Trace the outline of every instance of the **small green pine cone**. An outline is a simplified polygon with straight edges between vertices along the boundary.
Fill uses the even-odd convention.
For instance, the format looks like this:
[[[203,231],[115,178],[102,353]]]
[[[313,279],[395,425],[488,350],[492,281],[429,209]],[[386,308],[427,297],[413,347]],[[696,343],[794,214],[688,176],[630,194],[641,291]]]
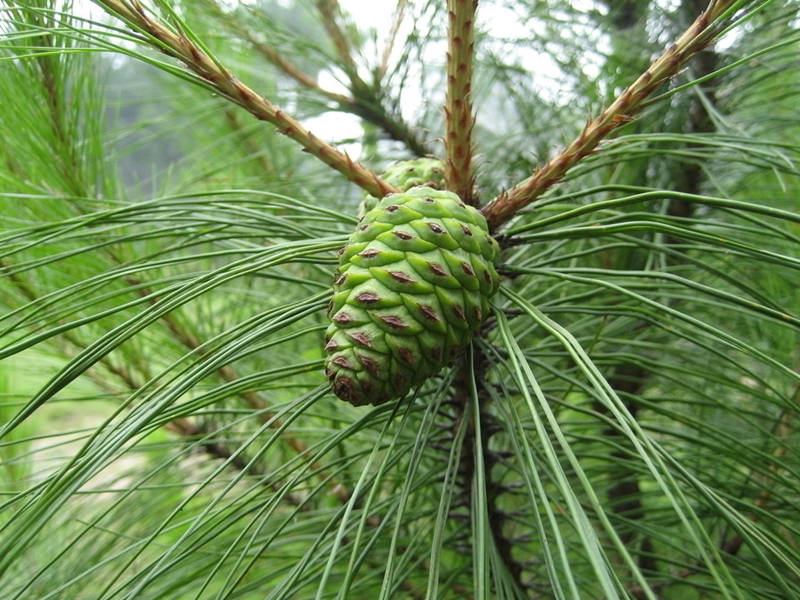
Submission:
[[[499,245],[488,233],[486,221],[479,211],[466,205],[454,193],[423,187],[414,187],[406,192],[387,196],[365,215],[341,252],[328,314],[331,321],[326,333],[326,373],[335,395],[355,405],[379,404],[404,395],[440,370],[463,352],[489,312],[488,300],[497,289],[499,281],[495,265],[499,257]]]
[[[422,186],[438,190],[444,188],[444,164],[441,160],[433,158],[419,158],[395,163],[388,167],[381,177],[385,182],[401,191],[406,191],[413,187]],[[361,218],[378,204],[379,199],[368,194],[359,206],[358,217]]]

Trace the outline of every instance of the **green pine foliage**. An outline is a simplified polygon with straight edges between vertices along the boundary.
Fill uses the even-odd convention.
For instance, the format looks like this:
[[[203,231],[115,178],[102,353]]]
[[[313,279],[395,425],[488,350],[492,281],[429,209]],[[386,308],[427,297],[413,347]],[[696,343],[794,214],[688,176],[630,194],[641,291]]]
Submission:
[[[342,161],[324,161],[258,118],[241,87],[221,88],[226,73],[377,174],[392,164],[421,157],[453,158],[447,61],[447,3],[397,0],[375,27],[352,1],[312,0],[219,3],[214,0],[156,0],[146,4],[0,0],[0,599],[184,600],[497,598],[768,599],[800,598],[800,461],[798,454],[800,283],[800,32],[796,2],[728,0],[711,44],[650,93],[640,112],[620,113],[599,144],[490,232],[500,245],[500,284],[470,342],[448,363],[377,406],[354,406],[336,397],[325,375],[327,315],[341,250],[358,226],[358,204],[375,190]],[[482,0],[475,15],[471,89],[475,125],[466,152],[474,158],[474,209],[488,210],[580,136],[588,116],[597,116],[690,26],[706,2],[531,2]],[[110,15],[121,6],[139,7],[161,30]],[[449,5],[462,18],[472,3],[453,0]],[[190,51],[180,60],[165,31]]]

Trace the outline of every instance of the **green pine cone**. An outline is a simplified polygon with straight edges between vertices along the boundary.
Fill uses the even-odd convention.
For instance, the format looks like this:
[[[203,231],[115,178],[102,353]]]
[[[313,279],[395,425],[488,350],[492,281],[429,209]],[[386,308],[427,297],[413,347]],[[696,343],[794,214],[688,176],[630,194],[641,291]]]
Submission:
[[[401,191],[406,191],[412,187],[423,186],[439,190],[444,188],[444,164],[441,160],[433,158],[419,158],[395,163],[388,167],[381,177],[385,182]],[[358,217],[361,218],[378,204],[379,199],[368,194],[359,206]]]
[[[415,187],[405,192],[387,196],[365,215],[341,252],[328,314],[331,322],[326,332],[326,373],[335,395],[355,405],[380,404],[404,395],[440,370],[463,352],[489,312],[488,299],[497,289],[499,281],[495,266],[499,256],[499,245],[488,233],[486,221],[479,211],[464,204],[455,194],[426,187]]]

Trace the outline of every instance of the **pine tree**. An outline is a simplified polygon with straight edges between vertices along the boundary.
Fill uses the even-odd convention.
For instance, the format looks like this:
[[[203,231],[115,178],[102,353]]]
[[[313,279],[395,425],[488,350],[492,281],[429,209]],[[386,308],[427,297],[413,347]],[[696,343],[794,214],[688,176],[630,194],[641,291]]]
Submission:
[[[362,3],[316,0],[220,3],[215,0],[97,0],[91,6],[69,2],[2,0],[0,51],[0,442],[0,588],[3,599],[526,598],[800,598],[800,465],[797,454],[800,198],[800,35],[796,3],[787,1],[577,2],[467,1],[374,3],[389,16],[370,26]],[[385,232],[421,236],[383,271],[357,256]],[[336,320],[339,308],[358,305],[358,320],[394,318],[376,355],[363,350],[374,329],[349,329]],[[390,314],[373,311],[374,297],[355,298],[347,271],[390,291]],[[365,384],[354,397],[335,370],[356,357]],[[433,175],[405,178],[395,170],[402,164],[434,164]],[[400,344],[397,322],[429,323]]]

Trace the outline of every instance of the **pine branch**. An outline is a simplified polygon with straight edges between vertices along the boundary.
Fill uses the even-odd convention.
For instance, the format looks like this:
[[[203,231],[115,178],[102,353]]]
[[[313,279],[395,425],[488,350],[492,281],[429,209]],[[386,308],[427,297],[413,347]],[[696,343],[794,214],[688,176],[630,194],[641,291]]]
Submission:
[[[377,71],[376,80],[378,82],[382,81],[388,71],[389,61],[395,46],[400,27],[404,20],[408,4],[408,0],[398,0],[392,19],[392,23],[387,41],[381,56],[381,61]]]
[[[221,9],[216,0],[204,0],[209,10],[217,20],[221,21],[223,25],[247,43],[270,63],[277,68],[285,75],[303,87],[321,95],[328,99],[340,104],[346,104],[352,101],[350,97],[327,90],[321,87],[315,79],[299,67],[287,57],[280,53],[276,48],[261,40],[250,28],[230,14]]]
[[[454,430],[459,422],[465,419],[470,423],[469,432],[463,439],[457,482],[460,496],[450,517],[458,521],[469,521],[469,515],[473,518],[477,507],[473,505],[475,501],[476,465],[480,460],[484,466],[485,488],[491,542],[495,547],[504,567],[519,591],[528,588],[523,581],[524,565],[513,557],[515,542],[504,533],[503,526],[508,516],[498,504],[499,497],[509,490],[493,478],[493,468],[506,458],[503,453],[490,449],[490,442],[492,437],[504,429],[490,411],[492,396],[487,388],[489,384],[486,377],[488,361],[479,344],[473,344],[471,351],[461,361],[458,374],[453,383],[454,391],[450,404],[454,407],[454,414],[450,416]],[[476,543],[475,539],[464,539],[465,551]],[[470,408],[474,401],[478,403],[477,424],[474,410]],[[473,398],[472,381],[478,394]]]
[[[704,79],[716,71],[719,64],[719,55],[711,47],[698,53],[693,69],[695,77],[702,81],[697,87],[697,94],[692,100],[689,110],[688,129],[689,133],[711,133],[716,129],[706,104],[700,99],[704,95],[711,106],[716,106],[717,100],[714,86]],[[674,177],[676,181],[675,189],[691,194],[700,195],[703,178],[703,166],[697,161],[686,164],[682,164],[680,169],[675,169]],[[680,217],[690,217],[694,215],[694,205],[683,200],[677,199],[671,199],[667,209],[667,214]],[[702,7],[703,0],[685,0],[685,10],[695,12]],[[698,144],[689,144],[688,148],[696,148]]]
[[[709,6],[679,38],[630,86],[607,108],[596,118],[588,122],[578,137],[555,157],[540,168],[528,179],[498,196],[483,210],[491,229],[496,229],[512,218],[521,210],[555,185],[570,169],[595,151],[599,143],[613,131],[635,118],[646,98],[677,74],[688,60],[711,44],[719,29],[718,22],[734,4],[737,0],[713,0]]]
[[[65,117],[66,87],[70,84],[64,80],[59,57],[53,52],[58,48],[54,32],[58,26],[50,15],[36,14],[29,11],[20,11],[20,18],[29,19],[40,32],[35,38],[37,45],[40,49],[32,62],[41,78],[47,109],[47,116],[53,137],[53,161],[64,180],[70,187],[70,192],[76,195],[82,195],[86,192],[77,182],[83,181],[83,167],[75,146],[71,138],[73,134]]]
[[[149,43],[162,52],[181,61],[218,93],[245,109],[257,118],[275,125],[279,132],[300,144],[303,149],[342,174],[348,179],[372,195],[380,197],[399,191],[384,182],[370,170],[355,162],[346,154],[316,137],[298,121],[244,84],[182,31],[177,33],[149,15],[137,0],[98,0],[99,4],[110,13],[125,21],[130,27],[145,34]]]
[[[472,108],[471,89],[472,83],[474,44],[474,25],[477,0],[448,0],[448,20],[447,93],[445,110],[446,126],[445,149],[446,154],[445,167],[445,178],[448,190],[455,192],[466,204],[475,205],[476,201],[473,194],[474,185],[472,132],[475,121]]]
[[[366,83],[361,79],[357,72],[357,66],[353,57],[348,37],[340,25],[342,13],[338,0],[316,0],[315,4],[320,15],[322,23],[349,78],[353,88],[366,87]]]
[[[206,0],[210,9],[219,20],[286,76],[305,88],[336,104],[338,110],[353,114],[381,128],[389,138],[405,144],[411,153],[420,157],[428,155],[423,140],[414,132],[399,114],[392,114],[386,108],[373,87],[367,85],[360,78],[356,78],[355,82],[351,79],[350,95],[340,94],[324,88],[312,77],[273,47],[259,39],[253,31],[238,20],[221,10],[215,0]]]
[[[345,68],[349,81],[349,89],[351,97],[334,96],[329,92],[324,92],[330,99],[334,100],[340,105],[341,109],[356,115],[384,130],[390,138],[404,143],[414,155],[422,157],[428,155],[423,143],[400,116],[391,114],[386,109],[377,89],[379,77],[373,85],[368,84],[358,73],[347,36],[339,24],[341,19],[341,9],[337,0],[317,0],[316,4],[323,24]],[[393,27],[399,27],[398,21]],[[383,57],[388,60],[388,53]]]

